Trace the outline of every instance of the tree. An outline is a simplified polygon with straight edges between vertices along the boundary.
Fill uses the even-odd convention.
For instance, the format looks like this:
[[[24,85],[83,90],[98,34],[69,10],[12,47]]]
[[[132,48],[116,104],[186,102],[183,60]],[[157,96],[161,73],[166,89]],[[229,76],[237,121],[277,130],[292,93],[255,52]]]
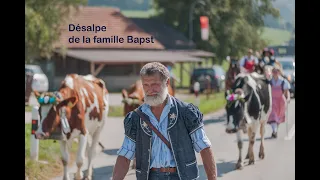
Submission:
[[[53,48],[54,42],[59,38],[60,34],[60,30],[62,23],[64,23],[66,19],[72,10],[76,10],[78,6],[86,3],[86,0],[26,0],[25,3],[25,57],[27,62],[33,59],[41,57],[42,58],[50,58]]]
[[[194,35],[193,36],[193,40],[197,45],[197,47],[205,50],[214,52],[220,60],[224,59],[227,55],[242,55],[248,48],[259,49],[263,48],[266,44],[260,37],[261,30],[264,26],[263,17],[269,14],[275,17],[279,17],[279,11],[273,7],[271,0],[203,0],[206,5],[204,6],[198,4],[195,9],[194,13],[193,28]],[[175,27],[186,35],[188,35],[188,21],[190,5],[195,0],[154,0],[156,9],[158,12],[158,17],[165,22],[165,23]],[[200,31],[199,18],[202,14],[209,17],[210,31],[210,38],[208,42],[204,42],[201,40]]]

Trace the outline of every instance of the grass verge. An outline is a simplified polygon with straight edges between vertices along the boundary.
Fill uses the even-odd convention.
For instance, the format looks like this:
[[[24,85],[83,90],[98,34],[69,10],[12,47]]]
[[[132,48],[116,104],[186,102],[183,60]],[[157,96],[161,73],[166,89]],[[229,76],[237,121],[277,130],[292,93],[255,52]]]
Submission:
[[[25,112],[32,112],[32,106],[28,105],[26,106],[25,107]]]
[[[61,156],[59,143],[58,142],[54,143],[53,140],[40,140],[39,147],[39,161],[43,161],[47,163],[45,163],[35,162],[31,160],[30,159],[30,148],[31,124],[25,124],[25,176],[29,178],[31,180],[48,180],[52,178],[60,175],[63,171],[63,166],[61,160]],[[77,144],[73,143],[72,147],[70,152],[71,156],[69,165],[71,165],[74,160]]]
[[[124,116],[123,113],[124,112],[123,105],[121,106],[110,106],[109,109],[108,117],[122,117]]]
[[[200,103],[198,107],[199,107],[200,111],[204,114],[211,113],[221,109],[225,107],[226,101],[224,96],[224,92],[219,92],[221,93],[215,93],[210,95],[209,99],[207,99],[205,94],[201,94],[200,97]],[[195,97],[193,97],[184,101],[191,103],[192,103],[196,105],[195,101]]]

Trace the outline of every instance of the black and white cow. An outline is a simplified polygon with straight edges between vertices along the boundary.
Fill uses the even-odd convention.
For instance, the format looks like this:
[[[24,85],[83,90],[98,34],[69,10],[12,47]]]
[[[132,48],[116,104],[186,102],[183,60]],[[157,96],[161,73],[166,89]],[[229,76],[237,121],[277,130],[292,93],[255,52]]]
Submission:
[[[254,158],[253,148],[258,130],[259,126],[260,128],[261,142],[259,154],[259,159],[264,159],[265,155],[264,150],[264,140],[265,126],[271,112],[272,107],[271,86],[265,76],[257,74],[256,72],[250,73],[252,74],[242,73],[238,74],[234,83],[232,87],[232,93],[229,93],[227,97],[227,103],[226,107],[227,115],[227,124],[226,133],[236,133],[237,137],[239,152],[239,157],[238,162],[236,165],[236,169],[242,169],[243,165],[242,160],[242,148],[243,146],[242,133],[242,129],[244,133],[248,132],[249,145],[247,157],[245,158],[249,158],[249,164],[254,164],[255,159]]]

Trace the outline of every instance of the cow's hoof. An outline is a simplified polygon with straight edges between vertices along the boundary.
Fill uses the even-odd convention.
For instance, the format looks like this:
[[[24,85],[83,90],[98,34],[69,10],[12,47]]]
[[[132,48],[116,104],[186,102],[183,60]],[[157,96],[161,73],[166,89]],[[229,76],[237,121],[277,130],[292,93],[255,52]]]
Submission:
[[[255,162],[255,160],[249,160],[248,166],[249,165],[253,165]]]
[[[64,175],[63,180],[71,180],[69,176],[65,176]]]
[[[247,154],[245,158],[245,159],[249,159],[249,154]]]
[[[75,175],[74,178],[75,176],[74,180],[83,180],[83,174],[81,173],[79,174],[75,174]]]
[[[259,152],[259,157],[260,159],[264,159],[265,157],[265,156],[264,152]]]
[[[246,134],[247,134],[247,129],[243,129],[243,133]]]
[[[237,163],[235,168],[237,169],[235,170],[242,170],[243,168],[243,167],[242,163],[239,162]]]
[[[272,138],[276,139],[277,137],[277,133],[272,133],[271,138]]]

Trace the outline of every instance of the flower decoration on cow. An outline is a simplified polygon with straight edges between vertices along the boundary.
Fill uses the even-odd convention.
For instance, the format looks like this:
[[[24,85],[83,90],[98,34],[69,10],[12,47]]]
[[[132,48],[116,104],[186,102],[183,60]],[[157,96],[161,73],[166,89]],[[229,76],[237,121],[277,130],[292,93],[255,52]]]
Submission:
[[[37,92],[35,92],[35,95],[39,104],[42,105],[54,104],[58,104],[60,101],[60,100],[59,96],[57,92],[47,92],[40,94]]]
[[[244,94],[239,91],[231,92],[233,91],[229,90],[228,89],[226,98],[228,107],[229,107],[234,103],[238,101],[245,102],[244,95]]]

